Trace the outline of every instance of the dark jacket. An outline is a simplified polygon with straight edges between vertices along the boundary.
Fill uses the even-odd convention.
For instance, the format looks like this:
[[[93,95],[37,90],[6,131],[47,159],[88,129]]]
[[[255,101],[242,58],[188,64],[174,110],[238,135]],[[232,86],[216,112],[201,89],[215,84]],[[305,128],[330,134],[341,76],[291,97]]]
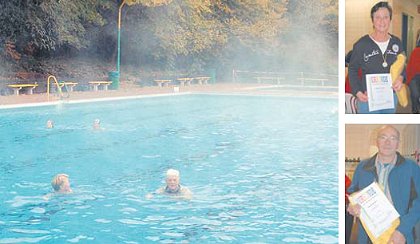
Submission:
[[[405,158],[398,153],[397,154],[397,160],[396,164],[390,173],[388,183],[394,207],[400,215],[400,224],[397,230],[401,232],[405,237],[408,243],[414,243],[413,236],[413,228],[420,219],[420,167],[411,160]],[[357,167],[352,180],[352,183],[348,190],[349,193],[354,193],[366,187],[378,179],[375,163],[377,154],[370,158],[362,161],[361,161]],[[359,233],[358,240],[360,244],[368,243],[368,237],[361,224],[359,224]]]
[[[365,35],[356,42],[353,47],[352,54],[350,60],[348,71],[352,92],[355,96],[359,91],[364,92],[367,90],[366,83],[366,74],[377,74],[390,73],[390,67],[396,60],[397,55],[403,51],[402,44],[399,38],[395,36],[391,35],[385,54],[383,55],[379,47],[369,36],[370,35]],[[384,61],[384,56],[386,56],[387,67],[383,67],[382,65]],[[363,75],[360,79],[358,76],[359,69],[361,69]],[[405,74],[403,71],[403,77]]]

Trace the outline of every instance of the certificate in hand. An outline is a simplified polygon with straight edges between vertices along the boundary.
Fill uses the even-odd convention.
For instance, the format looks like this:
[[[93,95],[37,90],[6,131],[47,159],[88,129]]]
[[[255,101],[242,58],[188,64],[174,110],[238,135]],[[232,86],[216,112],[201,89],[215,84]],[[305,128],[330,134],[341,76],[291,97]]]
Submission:
[[[368,101],[369,111],[373,111],[385,109],[394,109],[394,99],[392,85],[392,79],[390,74],[385,73],[383,74],[367,74],[366,77],[367,89]]]
[[[362,190],[351,195],[349,197],[351,204],[358,204],[361,206],[360,219],[362,224],[368,235],[373,243],[387,243],[394,231],[399,225],[399,214],[380,188],[378,184],[375,182]]]

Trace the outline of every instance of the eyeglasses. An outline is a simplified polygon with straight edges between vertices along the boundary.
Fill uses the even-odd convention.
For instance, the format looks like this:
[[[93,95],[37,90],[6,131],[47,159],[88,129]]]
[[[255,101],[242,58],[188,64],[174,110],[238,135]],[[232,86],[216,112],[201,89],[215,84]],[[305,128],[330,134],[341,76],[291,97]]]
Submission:
[[[378,135],[378,140],[383,141],[389,140],[393,142],[399,141],[399,138],[396,136],[390,136],[380,135],[379,137]]]

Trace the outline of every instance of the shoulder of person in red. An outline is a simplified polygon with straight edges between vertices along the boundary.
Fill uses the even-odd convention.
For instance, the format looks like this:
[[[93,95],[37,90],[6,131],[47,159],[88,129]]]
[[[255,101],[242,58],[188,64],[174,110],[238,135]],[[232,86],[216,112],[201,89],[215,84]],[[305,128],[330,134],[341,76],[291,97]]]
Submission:
[[[420,74],[420,47],[416,47],[412,52],[408,61],[406,69],[407,79],[406,83],[408,86],[412,79],[416,74]]]
[[[345,202],[347,203],[349,202],[348,198],[349,194],[348,191],[347,191],[351,184],[351,180],[346,174],[345,177]]]
[[[349,75],[347,74],[345,81],[345,93],[352,93],[351,85],[350,84]],[[360,68],[359,67],[358,74],[359,79],[361,79],[362,75],[362,69]]]

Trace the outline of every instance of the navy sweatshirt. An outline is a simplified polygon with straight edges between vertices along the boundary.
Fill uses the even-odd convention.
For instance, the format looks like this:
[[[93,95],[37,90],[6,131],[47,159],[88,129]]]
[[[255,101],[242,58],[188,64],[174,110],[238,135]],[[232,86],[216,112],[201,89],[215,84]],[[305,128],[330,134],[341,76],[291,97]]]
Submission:
[[[361,38],[354,44],[353,49],[352,55],[350,60],[348,72],[353,94],[356,95],[358,91],[364,92],[367,90],[366,83],[366,74],[375,74],[390,73],[390,67],[396,60],[397,55],[403,52],[402,48],[402,44],[399,38],[395,36],[391,35],[385,54],[383,54],[379,47],[369,36],[370,35],[366,35]],[[362,80],[358,76],[358,71],[360,67],[362,70]],[[387,67],[383,67],[384,57],[386,57]]]

